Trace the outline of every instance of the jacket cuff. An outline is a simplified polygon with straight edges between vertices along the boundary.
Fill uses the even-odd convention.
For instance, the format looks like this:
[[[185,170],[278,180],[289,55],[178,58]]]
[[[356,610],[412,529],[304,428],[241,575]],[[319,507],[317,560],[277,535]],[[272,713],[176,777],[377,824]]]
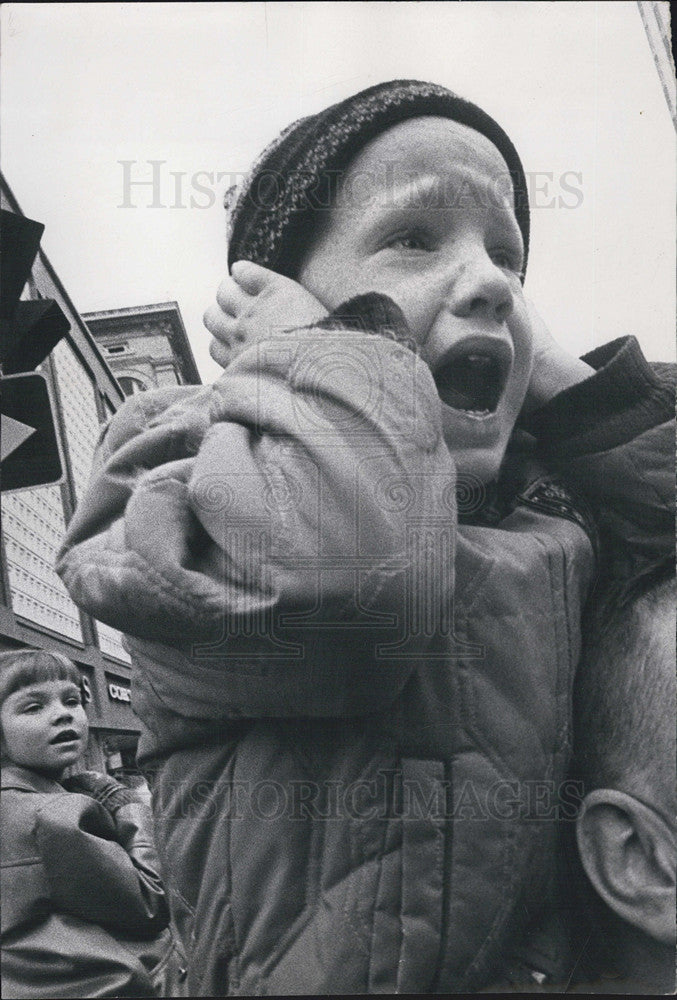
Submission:
[[[121,807],[134,803],[138,803],[138,799],[134,791],[123,786],[117,788],[112,790],[106,794],[94,796],[113,816]]]
[[[656,370],[647,362],[635,337],[629,336],[615,340],[584,355],[582,360],[596,370],[593,375],[563,391],[523,421],[521,426],[538,439],[540,452],[552,457],[564,455],[568,458],[608,450],[634,438],[646,430],[672,418],[674,414],[674,376],[674,366],[657,366],[661,371]]]
[[[315,325],[322,329],[345,329],[368,334],[377,334],[400,343],[418,355],[418,347],[412,335],[402,310],[391,298],[380,293],[370,292],[348,300]]]
[[[80,772],[63,781],[63,786],[68,791],[87,795],[95,800],[113,815],[121,806],[138,801],[136,793],[109,776],[100,774],[96,772]]]

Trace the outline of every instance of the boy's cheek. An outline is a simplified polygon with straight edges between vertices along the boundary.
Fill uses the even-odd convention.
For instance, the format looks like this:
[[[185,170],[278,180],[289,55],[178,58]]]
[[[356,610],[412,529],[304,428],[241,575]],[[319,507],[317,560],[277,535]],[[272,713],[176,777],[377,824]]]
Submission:
[[[84,752],[88,744],[89,736],[89,725],[88,720],[83,709],[84,719],[82,733],[82,751]]]
[[[436,330],[443,336],[449,322],[448,299],[448,280],[435,275],[418,274],[415,279],[410,277],[400,285],[392,290],[391,296],[403,311],[415,340],[421,347],[434,339]]]
[[[383,289],[382,294],[387,295],[400,309],[405,319],[411,336],[418,346],[425,349],[421,352],[424,359],[429,363],[430,359],[426,355],[430,350],[434,350],[434,344],[439,340],[444,340],[445,316],[439,302],[431,296],[427,297],[423,294],[424,288],[405,288]]]
[[[534,331],[525,300],[521,295],[515,302],[512,313],[507,321],[507,325],[512,337],[515,351],[515,366],[519,374],[525,377],[528,382],[533,367],[535,351]]]

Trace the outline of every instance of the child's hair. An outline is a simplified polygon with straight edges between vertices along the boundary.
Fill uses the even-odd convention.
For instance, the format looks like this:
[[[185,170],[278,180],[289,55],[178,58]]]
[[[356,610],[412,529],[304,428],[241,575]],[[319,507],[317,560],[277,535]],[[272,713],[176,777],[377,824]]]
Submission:
[[[641,797],[649,792],[665,793],[666,801],[674,802],[675,761],[674,756],[675,651],[674,638],[674,615],[676,590],[674,558],[667,556],[628,580],[614,581],[598,596],[588,614],[588,625],[574,692],[574,745],[577,770],[588,792],[599,787],[619,788]]]
[[[24,687],[34,684],[57,680],[70,681],[80,688],[82,678],[76,665],[61,653],[32,649],[22,649],[20,650],[0,653],[0,707],[9,696]]]

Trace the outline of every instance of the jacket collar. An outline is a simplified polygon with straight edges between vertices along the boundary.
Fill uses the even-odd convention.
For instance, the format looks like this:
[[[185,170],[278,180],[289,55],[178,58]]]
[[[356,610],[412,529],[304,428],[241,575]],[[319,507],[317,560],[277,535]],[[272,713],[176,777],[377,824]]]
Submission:
[[[2,790],[9,789],[18,789],[28,791],[48,793],[64,791],[63,787],[54,780],[35,771],[12,763],[2,764],[1,773],[1,784]]]

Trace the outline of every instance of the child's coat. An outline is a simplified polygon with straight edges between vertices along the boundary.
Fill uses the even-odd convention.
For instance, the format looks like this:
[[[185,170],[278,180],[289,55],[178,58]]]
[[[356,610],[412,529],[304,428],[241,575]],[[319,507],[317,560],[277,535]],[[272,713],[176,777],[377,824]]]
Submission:
[[[104,438],[90,490],[69,530],[58,568],[77,604],[126,633],[135,663],[134,705],[144,724],[140,753],[153,776],[157,836],[174,916],[191,960],[189,987],[198,994],[470,991],[488,984],[524,928],[543,919],[551,900],[558,817],[573,818],[575,805],[562,787],[570,751],[570,690],[579,653],[581,611],[596,569],[587,505],[551,474],[517,487],[491,519],[481,484],[467,477],[459,483],[440,433],[436,390],[428,369],[402,346],[402,317],[387,301],[368,295],[339,310],[386,337],[366,337],[332,321],[305,346],[288,339],[267,340],[241,354],[214,386],[136,396],[115,416]],[[599,374],[552,401],[532,422],[543,457],[594,507],[604,538],[629,539],[639,550],[668,550],[673,541],[672,394],[657,382],[632,338],[587,356]]]
[[[61,785],[31,770],[10,763],[2,766],[2,993],[5,998],[121,997],[154,997],[173,951],[164,892],[160,881],[148,810],[141,802],[120,806],[114,817],[92,797],[65,791]]]

